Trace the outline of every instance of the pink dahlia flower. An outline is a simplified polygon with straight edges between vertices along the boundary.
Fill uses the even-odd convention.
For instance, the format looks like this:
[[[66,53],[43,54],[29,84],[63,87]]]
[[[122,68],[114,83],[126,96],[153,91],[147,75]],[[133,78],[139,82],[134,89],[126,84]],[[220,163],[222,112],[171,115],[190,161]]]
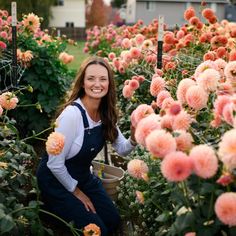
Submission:
[[[236,168],[236,129],[232,129],[228,131],[222,136],[221,142],[219,144],[219,148],[218,153],[221,160],[225,165],[228,169],[232,170],[232,169]]]
[[[149,170],[147,165],[144,161],[136,159],[129,161],[128,165],[127,166],[127,170],[130,175],[135,178],[142,179],[143,179],[143,175],[148,173]]]
[[[217,198],[217,199],[215,203],[215,211],[218,218],[225,224],[229,226],[236,226],[236,193],[232,192],[227,192],[222,194]]]
[[[206,145],[198,145],[193,148],[190,153],[190,157],[192,160],[193,165],[193,169],[196,175],[201,177],[204,178],[204,179],[213,177],[216,173],[218,168],[218,160],[213,149],[210,147]]]
[[[176,142],[173,136],[169,133],[164,130],[153,130],[146,138],[146,144],[147,150],[151,152],[152,155],[157,158],[164,158],[167,154],[176,150]]]
[[[150,134],[150,132],[156,129],[160,129],[161,128],[160,121],[161,119],[159,115],[155,114],[151,114],[146,117],[140,120],[140,121],[137,125],[135,132],[135,138],[138,143],[144,146],[145,146],[145,140],[148,134]]]
[[[165,80],[163,78],[159,77],[153,77],[151,83],[150,88],[150,92],[152,96],[156,97],[159,93],[161,91],[165,89]]]
[[[186,93],[189,87],[190,87],[196,84],[192,79],[183,79],[183,81],[182,79],[178,85],[176,95],[177,95],[177,99],[183,104],[186,103]]]
[[[187,90],[186,94],[186,98],[187,104],[191,107],[196,110],[200,110],[205,107],[207,106],[208,98],[208,94],[202,87],[198,86],[192,86]]]
[[[189,133],[184,130],[175,130],[174,133],[176,134],[175,137],[176,142],[177,146],[177,150],[180,151],[184,151],[182,152],[189,151],[191,149],[193,145],[193,141],[194,141],[190,133]]]
[[[172,152],[165,156],[165,157],[161,164],[161,171],[163,175],[168,181],[175,182],[183,181],[189,177],[192,171],[192,165],[191,160],[185,153],[178,151],[176,152]]]

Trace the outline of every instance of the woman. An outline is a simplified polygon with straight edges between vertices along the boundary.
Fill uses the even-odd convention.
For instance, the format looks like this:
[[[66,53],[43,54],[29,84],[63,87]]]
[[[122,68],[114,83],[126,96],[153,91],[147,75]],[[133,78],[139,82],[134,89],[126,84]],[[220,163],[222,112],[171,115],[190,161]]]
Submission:
[[[90,171],[91,162],[102,149],[106,141],[110,141],[118,154],[124,156],[130,153],[135,146],[134,133],[131,128],[131,138],[125,139],[116,125],[117,121],[115,87],[112,70],[107,62],[103,59],[99,57],[90,57],[82,65],[76,79],[72,93],[69,99],[63,107],[62,112],[58,118],[56,131],[62,133],[65,137],[65,145],[61,153],[57,156],[47,155],[43,157],[39,166],[37,173],[38,184],[41,191],[42,197],[48,210],[69,222],[73,221],[78,228],[82,228],[90,223],[94,223],[99,226],[103,235],[110,235],[119,226],[120,217],[113,203],[102,186],[101,180],[92,174]]]

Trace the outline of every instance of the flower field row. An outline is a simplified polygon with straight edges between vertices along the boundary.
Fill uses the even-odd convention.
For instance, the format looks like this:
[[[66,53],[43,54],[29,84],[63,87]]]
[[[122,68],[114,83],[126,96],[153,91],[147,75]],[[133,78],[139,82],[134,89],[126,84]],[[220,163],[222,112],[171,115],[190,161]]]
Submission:
[[[236,23],[225,20],[219,21],[211,8],[202,8],[201,16],[197,16],[194,8],[190,7],[184,13],[185,25],[170,31],[166,25],[163,41],[163,69],[156,69],[157,59],[158,21],[154,19],[149,25],[144,25],[141,20],[132,26],[122,26],[118,28],[112,25],[103,28],[95,27],[87,32],[87,40],[84,51],[102,56],[108,61],[114,70],[118,90],[119,104],[121,114],[120,125],[129,133],[129,119],[136,128],[135,137],[140,146],[128,164],[128,174],[119,189],[120,208],[123,210],[130,206],[129,211],[123,214],[134,219],[135,235],[235,235],[236,204],[235,181],[236,155],[236,104],[235,100],[236,82]],[[142,211],[139,204],[144,206]]]

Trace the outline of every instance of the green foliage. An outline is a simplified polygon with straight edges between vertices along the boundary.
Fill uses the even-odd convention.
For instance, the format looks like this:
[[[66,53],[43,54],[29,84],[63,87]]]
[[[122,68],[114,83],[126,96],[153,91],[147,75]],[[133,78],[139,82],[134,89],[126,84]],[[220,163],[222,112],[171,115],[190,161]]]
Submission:
[[[125,175],[118,189],[119,190],[118,201],[117,203],[119,207],[121,215],[124,219],[133,221],[134,227],[134,235],[164,235],[173,220],[172,214],[168,213],[172,210],[172,206],[167,206],[166,203],[170,198],[172,185],[166,183],[164,178],[160,173],[160,161],[158,160],[155,161],[150,159],[149,153],[143,149],[137,148],[132,154],[132,159],[140,159],[145,161],[149,167],[149,181],[139,180],[132,177],[127,173]],[[135,193],[137,190],[143,192],[145,201],[143,205],[136,200],[136,195]]]
[[[124,5],[125,1],[123,0],[112,0],[111,3],[112,6],[115,7],[120,8],[123,3]]]
[[[34,151],[33,147],[18,139],[14,120],[10,120],[4,115],[3,117],[6,122],[1,122],[0,127],[0,146],[1,146],[0,178],[0,235],[26,235],[30,234],[29,224],[33,229],[36,229],[42,232],[43,227],[40,221],[38,213],[39,207],[39,202],[34,201],[36,194],[37,187],[33,171],[35,168],[35,162],[37,159],[36,153]],[[32,231],[32,233],[37,231]]]
[[[54,114],[64,97],[71,83],[74,76],[74,72],[68,70],[68,68],[58,60],[58,51],[63,51],[67,47],[65,43],[61,44],[58,42],[49,43],[45,47],[41,47],[36,44],[33,39],[22,36],[19,37],[19,47],[26,50],[31,50],[35,56],[31,63],[30,67],[26,69],[19,85],[25,85],[29,84],[34,90],[33,94],[29,92],[21,96],[20,95],[21,104],[35,104],[38,102],[41,106],[43,112],[32,107],[21,107],[17,108],[17,114],[16,118],[21,127],[21,131],[25,130],[25,134],[31,130],[38,132],[48,127]]]
[[[21,20],[23,15],[27,14],[32,12],[33,13],[43,18],[42,27],[43,28],[47,28],[49,25],[49,20],[51,16],[51,6],[53,6],[54,2],[54,0],[23,0],[25,1],[19,0],[18,0],[13,1],[17,3],[17,16],[18,20]],[[9,12],[11,12],[11,1],[0,0],[0,9],[4,9],[8,11]]]

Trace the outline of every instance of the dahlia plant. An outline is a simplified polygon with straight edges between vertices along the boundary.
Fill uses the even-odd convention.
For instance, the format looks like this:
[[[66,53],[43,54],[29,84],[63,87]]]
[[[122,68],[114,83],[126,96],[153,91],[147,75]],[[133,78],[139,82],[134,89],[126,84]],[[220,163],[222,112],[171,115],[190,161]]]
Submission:
[[[18,21],[17,28],[17,59],[18,65],[22,67],[22,73],[18,78],[18,86],[26,86],[30,85],[33,89],[35,93],[25,92],[24,95],[19,95],[19,97],[23,106],[17,108],[17,114],[10,112],[9,115],[13,117],[18,121],[17,125],[21,132],[21,136],[26,136],[32,133],[32,130],[39,132],[48,127],[53,116],[57,108],[60,104],[74,77],[75,71],[69,70],[67,64],[73,60],[73,56],[65,52],[68,43],[75,45],[74,41],[66,38],[66,36],[59,37],[55,36],[55,31],[49,32],[40,28],[41,18],[31,12]],[[6,10],[0,10],[0,46],[2,58],[8,58],[8,63],[11,63],[12,34],[11,23],[11,17]],[[40,103],[40,108],[37,112],[31,107],[25,106],[28,104],[35,104]],[[1,74],[5,74],[6,80],[10,80],[11,78],[6,75],[10,74],[3,68],[0,68]],[[5,86],[11,84],[7,81],[5,83],[1,82],[1,90],[5,89]]]

